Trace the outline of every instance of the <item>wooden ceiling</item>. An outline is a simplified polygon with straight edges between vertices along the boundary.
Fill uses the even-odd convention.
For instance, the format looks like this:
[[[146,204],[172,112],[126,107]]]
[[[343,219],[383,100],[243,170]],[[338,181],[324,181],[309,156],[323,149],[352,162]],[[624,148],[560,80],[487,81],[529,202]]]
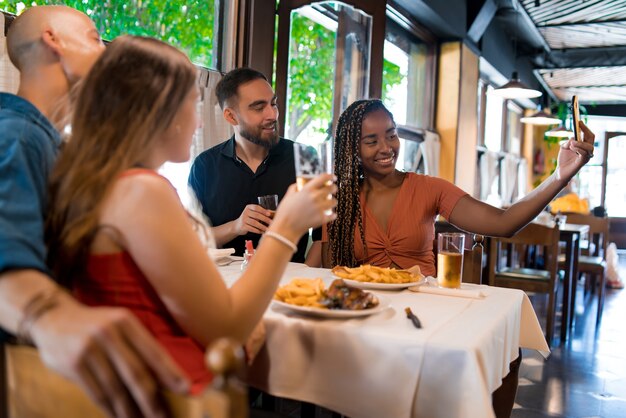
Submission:
[[[624,62],[626,43],[626,0],[521,0],[520,3],[550,48],[548,54],[541,52],[542,58],[537,60],[544,65],[536,73],[545,86],[549,88],[557,100],[570,100],[573,94],[578,94],[582,103],[626,103],[626,66]]]

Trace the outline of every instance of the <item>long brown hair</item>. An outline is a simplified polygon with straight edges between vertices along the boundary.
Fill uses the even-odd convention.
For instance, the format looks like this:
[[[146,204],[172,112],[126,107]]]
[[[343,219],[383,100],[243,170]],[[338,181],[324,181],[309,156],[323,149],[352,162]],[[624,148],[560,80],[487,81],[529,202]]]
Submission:
[[[123,171],[136,166],[149,154],[159,133],[168,128],[181,105],[197,81],[197,70],[185,55],[175,48],[155,39],[122,35],[114,40],[95,64],[82,85],[75,107],[71,138],[61,154],[50,180],[50,200],[46,230],[49,264],[60,281],[67,285],[83,270],[88,253],[98,227],[100,206],[115,180]]]
[[[354,101],[341,115],[337,125],[334,146],[334,153],[335,157],[334,168],[338,186],[337,199],[337,219],[328,225],[328,233],[330,249],[330,260],[332,265],[355,266],[358,262],[354,254],[354,236],[355,226],[359,228],[360,237],[364,248],[367,253],[360,197],[360,191],[364,176],[360,158],[360,145],[362,124],[363,120],[368,114],[377,110],[384,110],[393,121],[393,116],[380,100],[371,99]]]

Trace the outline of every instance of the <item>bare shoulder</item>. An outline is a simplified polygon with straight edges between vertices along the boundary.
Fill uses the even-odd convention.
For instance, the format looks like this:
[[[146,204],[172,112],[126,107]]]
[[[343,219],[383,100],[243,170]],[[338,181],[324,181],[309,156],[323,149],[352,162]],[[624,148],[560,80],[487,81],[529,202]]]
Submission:
[[[168,180],[158,174],[139,173],[121,177],[115,181],[109,194],[103,203],[101,217],[103,222],[119,223],[115,221],[133,218],[137,213],[145,215],[174,209],[182,210],[182,206],[174,188]]]

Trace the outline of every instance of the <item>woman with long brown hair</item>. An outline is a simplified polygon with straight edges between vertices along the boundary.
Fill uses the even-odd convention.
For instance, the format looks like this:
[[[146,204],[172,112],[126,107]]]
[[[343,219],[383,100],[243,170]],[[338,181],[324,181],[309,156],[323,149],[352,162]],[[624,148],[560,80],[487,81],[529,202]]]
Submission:
[[[50,208],[47,229],[51,265],[58,278],[64,279],[80,300],[88,304],[124,306],[131,310],[165,347],[194,383],[204,384],[211,378],[203,362],[203,347],[216,338],[226,336],[245,341],[261,318],[301,235],[310,228],[332,220],[335,215],[325,215],[337,202],[326,198],[336,190],[329,175],[320,176],[298,192],[292,187],[283,200],[248,269],[231,288],[227,288],[193,229],[193,223],[170,183],[154,171],[166,161],[180,162],[188,160],[192,137],[199,124],[196,108],[199,97],[196,69],[185,55],[173,47],[154,39],[124,36],[112,42],[86,78],[79,95],[72,123],[72,135],[52,175]],[[93,378],[106,381],[106,375]]]
[[[337,220],[327,225],[328,248],[324,247],[326,268],[337,265],[353,266],[366,263],[384,267],[408,268],[418,264],[424,275],[435,275],[433,247],[435,217],[440,214],[461,230],[491,236],[511,236],[534,218],[568,182],[589,159],[593,152],[594,135],[581,121],[580,126],[584,133],[584,142],[570,140],[560,148],[557,170],[536,189],[506,210],[497,208],[475,199],[448,181],[434,177],[398,171],[395,167],[400,145],[393,116],[380,100],[360,100],[351,104],[339,117],[335,140],[335,171],[338,187]],[[306,262],[310,265],[321,265],[321,243],[315,243],[315,248]]]

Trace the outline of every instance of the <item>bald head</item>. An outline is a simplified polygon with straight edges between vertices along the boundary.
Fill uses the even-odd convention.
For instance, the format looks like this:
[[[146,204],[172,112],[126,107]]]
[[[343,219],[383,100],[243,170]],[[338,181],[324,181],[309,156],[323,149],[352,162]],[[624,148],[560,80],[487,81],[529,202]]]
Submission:
[[[103,47],[98,33],[92,21],[85,14],[66,6],[54,5],[56,6],[37,6],[29,8],[13,21],[7,35],[7,48],[9,57],[13,63],[21,72],[40,65],[63,61],[69,53],[94,55],[94,47],[98,56]],[[92,47],[88,47],[91,41]]]

